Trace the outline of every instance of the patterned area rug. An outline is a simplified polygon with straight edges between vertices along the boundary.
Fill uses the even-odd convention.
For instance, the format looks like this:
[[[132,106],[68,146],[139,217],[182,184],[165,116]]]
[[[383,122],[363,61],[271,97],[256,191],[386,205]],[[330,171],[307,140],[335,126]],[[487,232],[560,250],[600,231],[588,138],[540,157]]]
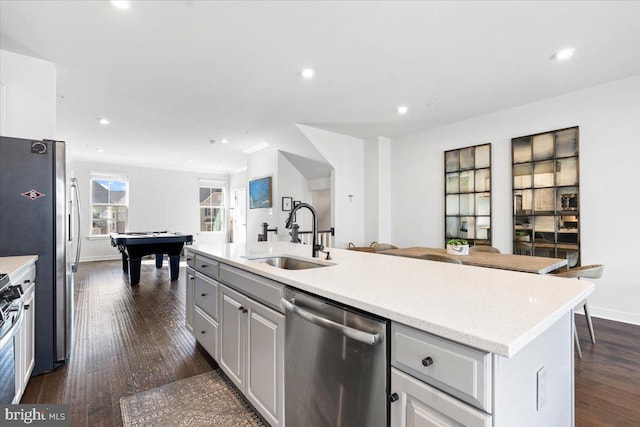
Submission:
[[[173,427],[186,426],[243,427],[267,427],[260,417],[246,401],[220,369],[212,371],[120,399],[123,422],[124,426],[169,426]]]

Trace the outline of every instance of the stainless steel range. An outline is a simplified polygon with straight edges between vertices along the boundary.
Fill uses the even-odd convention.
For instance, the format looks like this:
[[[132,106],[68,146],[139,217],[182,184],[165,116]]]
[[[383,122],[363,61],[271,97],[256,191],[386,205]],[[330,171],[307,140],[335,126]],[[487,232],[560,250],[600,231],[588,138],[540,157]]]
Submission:
[[[20,327],[23,317],[24,308],[22,304],[19,300],[22,294],[22,290],[20,286],[10,286],[8,274],[0,274],[0,379],[0,404],[12,404],[16,394],[15,379],[16,381],[14,336]]]

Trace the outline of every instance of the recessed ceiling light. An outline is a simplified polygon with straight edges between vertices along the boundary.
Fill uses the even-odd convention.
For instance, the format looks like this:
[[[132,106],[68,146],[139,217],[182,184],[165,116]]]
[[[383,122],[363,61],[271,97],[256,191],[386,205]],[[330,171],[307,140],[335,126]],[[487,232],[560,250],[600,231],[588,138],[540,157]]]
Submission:
[[[575,48],[567,48],[559,51],[555,54],[553,56],[554,59],[561,61],[566,60],[573,56],[575,52]]]
[[[192,161],[192,159],[187,159],[186,161],[189,163],[193,162]]]
[[[104,150],[100,148],[96,148],[96,150],[97,152],[102,153]]]
[[[220,142],[224,144],[230,143],[229,142],[229,140],[225,138],[222,138]]]
[[[111,0],[111,4],[115,7],[119,9],[125,10],[130,9],[131,5],[131,1],[129,0]]]
[[[101,125],[106,125],[110,124],[110,121],[108,119],[104,118],[99,118],[98,120]]]
[[[311,79],[314,75],[315,73],[313,69],[309,68],[306,68],[301,71],[301,76],[306,79]]]
[[[403,105],[404,106],[398,106],[396,109],[397,113],[400,114],[406,114],[408,111],[408,107]]]

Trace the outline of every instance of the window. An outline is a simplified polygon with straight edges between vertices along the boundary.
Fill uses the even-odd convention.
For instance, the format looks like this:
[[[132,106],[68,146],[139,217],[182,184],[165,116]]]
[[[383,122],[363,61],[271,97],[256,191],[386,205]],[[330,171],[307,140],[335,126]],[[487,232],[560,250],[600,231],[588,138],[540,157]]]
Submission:
[[[205,232],[225,231],[225,201],[223,183],[213,181],[199,180],[199,199],[200,221],[200,231]]]
[[[129,188],[127,176],[97,173],[92,173],[90,183],[91,201],[91,225],[90,236],[102,236],[111,233],[124,233],[127,229],[127,223],[129,195]]]

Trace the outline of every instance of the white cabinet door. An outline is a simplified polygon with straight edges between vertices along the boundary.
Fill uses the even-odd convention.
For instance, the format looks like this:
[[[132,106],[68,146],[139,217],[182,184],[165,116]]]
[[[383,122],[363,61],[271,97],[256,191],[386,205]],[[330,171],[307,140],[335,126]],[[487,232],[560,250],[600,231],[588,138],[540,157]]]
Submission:
[[[246,362],[245,355],[245,338],[246,320],[245,305],[246,297],[231,289],[225,286],[221,285],[221,303],[220,326],[221,332],[219,365],[240,390],[244,393],[244,366]]]
[[[186,273],[186,291],[185,314],[186,312],[185,323],[186,327],[193,335],[194,313],[194,307],[195,303],[194,298],[195,276],[195,272],[192,268],[187,268]]]
[[[397,394],[398,399],[390,404],[391,408],[391,427],[441,427],[450,426],[491,427],[491,416],[460,401],[392,367],[391,372],[391,392]]]
[[[23,324],[22,328],[24,332],[24,340],[22,349],[23,353],[23,392],[26,387],[32,372],[35,364],[34,351],[35,346],[34,342],[35,336],[35,290],[33,287],[32,290],[25,300],[25,308]]]
[[[14,338],[15,354],[16,384],[16,403],[19,403],[30,378],[35,362],[34,357],[34,353],[35,297],[34,286],[27,289],[23,298],[24,307],[22,323]]]
[[[278,427],[284,425],[284,348],[285,316],[258,303],[247,297],[245,305],[248,309],[247,318],[247,374],[245,382],[247,398],[259,411],[272,427]]]

